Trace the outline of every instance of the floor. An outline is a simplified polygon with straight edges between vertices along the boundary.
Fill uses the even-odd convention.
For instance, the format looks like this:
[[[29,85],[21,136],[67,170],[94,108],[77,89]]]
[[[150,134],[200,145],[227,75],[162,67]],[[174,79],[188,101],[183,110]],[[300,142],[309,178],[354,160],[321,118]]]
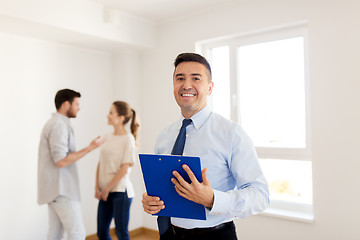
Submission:
[[[132,240],[155,240],[159,239],[158,233],[154,233],[156,234],[149,232],[145,232],[130,238]]]
[[[158,232],[154,230],[146,228],[140,228],[129,232],[131,233],[130,234],[130,240],[158,240],[159,238]],[[118,239],[115,234],[115,229],[111,228],[113,229],[110,229],[110,235],[112,239],[113,240],[118,240]],[[88,236],[87,235],[86,240],[98,240],[98,238],[95,233],[92,235]]]

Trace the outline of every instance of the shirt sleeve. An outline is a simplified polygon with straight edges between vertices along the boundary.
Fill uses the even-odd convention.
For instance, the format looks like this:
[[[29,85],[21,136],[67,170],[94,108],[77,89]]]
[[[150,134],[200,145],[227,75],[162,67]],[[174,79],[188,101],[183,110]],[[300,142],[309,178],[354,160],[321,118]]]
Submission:
[[[69,151],[69,132],[68,127],[64,124],[60,122],[58,122],[52,126],[52,128],[49,133],[49,139],[50,153],[52,158],[55,163],[63,159],[68,155]]]
[[[121,164],[130,163],[131,166],[134,165],[136,156],[135,146],[135,142],[134,138],[129,137],[128,141],[125,143],[124,150],[123,158],[122,159]]]
[[[214,190],[214,204],[209,214],[222,215],[226,215],[223,217],[233,217],[244,218],[251,215],[257,214],[265,210],[269,204],[269,197],[268,186],[265,178],[259,165],[255,149],[250,139],[240,127],[233,131],[231,144],[232,148],[231,159],[228,159],[229,170],[230,170],[236,182],[236,189],[225,192]]]

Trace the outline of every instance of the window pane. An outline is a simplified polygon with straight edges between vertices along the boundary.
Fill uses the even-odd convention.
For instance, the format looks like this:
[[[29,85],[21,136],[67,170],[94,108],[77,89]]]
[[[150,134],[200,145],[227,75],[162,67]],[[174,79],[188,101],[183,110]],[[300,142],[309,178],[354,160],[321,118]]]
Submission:
[[[227,46],[220,47],[211,49],[211,58],[210,63],[212,67],[212,78],[214,85],[212,96],[211,104],[214,112],[218,113],[226,118],[230,119],[230,90],[229,67],[229,47]]]
[[[312,169],[310,161],[285,160],[267,159],[259,159],[262,169],[267,180],[269,185],[270,197],[271,200],[277,200],[298,203],[308,204],[312,204]]]
[[[240,90],[239,99],[240,122],[244,128],[253,140],[255,145],[259,147],[281,147],[302,148],[306,147],[305,114],[304,52],[303,38],[301,37],[244,46],[238,48],[238,65],[239,87]]]

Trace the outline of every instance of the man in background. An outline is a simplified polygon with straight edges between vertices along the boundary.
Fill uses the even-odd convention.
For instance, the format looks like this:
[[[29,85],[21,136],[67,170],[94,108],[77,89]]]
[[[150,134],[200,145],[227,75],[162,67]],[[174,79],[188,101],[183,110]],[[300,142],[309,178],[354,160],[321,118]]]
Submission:
[[[63,89],[58,91],[55,97],[55,105],[57,110],[48,121],[44,127],[41,136],[39,148],[38,163],[38,204],[48,204],[49,214],[49,223],[48,240],[61,240],[65,231],[69,240],[84,240],[86,236],[82,216],[80,204],[80,196],[78,172],[76,162],[87,154],[101,145],[100,136],[93,140],[88,146],[81,150],[76,152],[75,147],[75,141],[73,129],[70,122],[70,118],[75,118],[79,109],[79,103],[80,93],[69,89]]]

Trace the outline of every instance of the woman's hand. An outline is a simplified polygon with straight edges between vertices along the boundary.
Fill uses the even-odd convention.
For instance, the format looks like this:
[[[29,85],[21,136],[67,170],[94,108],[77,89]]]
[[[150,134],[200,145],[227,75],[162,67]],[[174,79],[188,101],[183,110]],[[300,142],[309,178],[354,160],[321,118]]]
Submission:
[[[108,196],[110,191],[109,190],[105,188],[101,193],[100,196],[101,200],[106,201],[107,201]]]
[[[96,188],[95,193],[95,198],[99,200],[101,200],[101,193],[100,189]]]

